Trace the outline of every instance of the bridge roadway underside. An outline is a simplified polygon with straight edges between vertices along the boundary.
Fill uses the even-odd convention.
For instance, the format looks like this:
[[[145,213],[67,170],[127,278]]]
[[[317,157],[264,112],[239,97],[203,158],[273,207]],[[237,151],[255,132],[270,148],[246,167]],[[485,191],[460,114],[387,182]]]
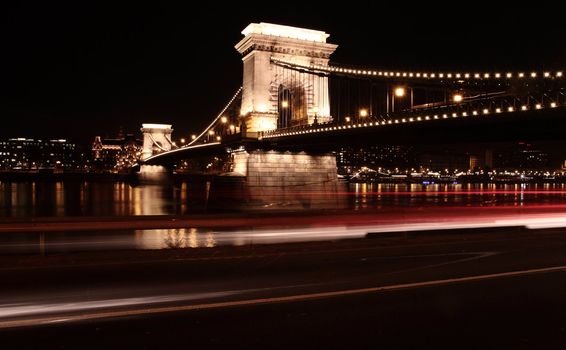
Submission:
[[[513,113],[492,114],[423,121],[418,121],[384,125],[353,128],[280,137],[266,138],[261,141],[246,139],[232,138],[226,143],[176,151],[161,155],[144,164],[171,165],[180,160],[219,155],[225,155],[228,148],[235,149],[242,146],[248,151],[258,150],[303,151],[314,153],[324,153],[336,150],[340,147],[355,145],[383,145],[392,144],[396,145],[413,144],[467,144],[493,142],[537,141],[566,141],[566,109],[558,108],[547,110],[524,111]]]
[[[512,113],[491,114],[424,121],[418,121],[376,126],[371,126],[302,134],[291,136],[268,138],[264,139],[264,148],[279,150],[321,151],[331,151],[342,146],[384,144],[445,144],[526,141],[555,141],[566,140],[566,109],[557,108],[548,110],[523,111]]]

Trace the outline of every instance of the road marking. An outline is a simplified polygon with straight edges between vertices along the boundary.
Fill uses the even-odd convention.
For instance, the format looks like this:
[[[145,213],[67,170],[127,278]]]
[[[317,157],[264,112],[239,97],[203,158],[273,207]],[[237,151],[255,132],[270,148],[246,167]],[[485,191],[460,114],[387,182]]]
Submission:
[[[65,263],[57,265],[45,265],[45,257],[42,257],[40,262],[44,265],[28,266],[20,266],[0,267],[0,272],[7,271],[16,271],[34,269],[43,270],[57,268],[77,268],[107,266],[128,265],[160,263],[185,262],[216,261],[246,259],[256,259],[271,258],[282,254],[277,252],[267,253],[253,253],[246,255],[222,256],[215,256],[219,251],[215,251],[211,255],[199,257],[179,257],[170,259],[166,256],[160,259],[156,259],[139,261],[118,261],[87,263],[75,262],[71,265]],[[338,248],[314,250],[306,250],[285,252],[285,255],[290,256],[321,254],[374,251],[385,248],[381,246],[364,247],[355,248]],[[404,256],[383,256],[378,258],[383,260],[396,259],[400,259],[416,257],[425,257],[463,255],[476,254],[484,254],[473,252],[466,252],[462,253],[451,253]],[[448,245],[459,244],[462,242],[446,242],[442,245]],[[437,244],[422,243],[418,245],[424,247]],[[168,249],[163,249],[162,252],[172,252]],[[481,240],[490,242],[494,240]],[[117,250],[111,252],[120,252]],[[475,241],[471,240],[467,243]]]
[[[416,271],[434,268],[443,266],[456,264],[464,262],[486,258],[499,254],[499,252],[471,252],[467,253],[454,253],[440,254],[435,256],[465,255],[472,255],[472,256],[465,258],[458,259],[445,262],[438,263],[426,265],[422,265],[417,267],[413,267],[400,270],[392,271],[385,274],[396,274]],[[435,255],[427,255],[430,257],[434,257]],[[418,257],[417,255],[413,257]]]
[[[158,307],[132,310],[125,310],[87,313],[79,315],[67,315],[31,318],[27,319],[0,321],[0,329],[35,326],[55,323],[85,321],[90,320],[121,317],[146,315],[185,311],[192,311],[223,308],[227,307],[246,306],[276,303],[305,301],[326,298],[393,291],[425,287],[438,286],[511,277],[521,276],[545,273],[562,272],[566,272],[566,265],[535,269],[471,276],[411,283],[355,289],[336,291],[294,295],[288,296],[242,300],[190,305]]]

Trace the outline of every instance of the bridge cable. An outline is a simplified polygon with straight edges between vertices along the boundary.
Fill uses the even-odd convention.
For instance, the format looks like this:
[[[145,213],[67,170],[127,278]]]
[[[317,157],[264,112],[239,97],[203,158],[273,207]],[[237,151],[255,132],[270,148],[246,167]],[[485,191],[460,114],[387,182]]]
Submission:
[[[187,147],[193,144],[209,131],[222,116],[225,112],[231,105],[234,101],[241,93],[243,89],[243,87],[239,87],[239,88],[228,103],[221,111],[217,116],[201,134],[193,140],[183,147]]]

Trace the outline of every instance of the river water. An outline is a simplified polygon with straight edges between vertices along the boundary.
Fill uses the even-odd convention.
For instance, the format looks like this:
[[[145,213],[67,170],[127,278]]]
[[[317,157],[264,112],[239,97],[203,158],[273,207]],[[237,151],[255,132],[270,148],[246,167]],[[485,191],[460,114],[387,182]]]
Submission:
[[[561,203],[566,201],[566,184],[433,184],[429,185],[415,184],[339,184],[337,190],[329,191],[311,186],[307,188],[262,188],[244,191],[239,184],[227,184],[203,183],[193,184],[187,181],[165,184],[132,185],[126,182],[92,182],[68,181],[64,182],[0,182],[0,218],[91,216],[177,215],[189,215],[195,213],[239,212],[252,211],[300,211],[332,209],[373,209],[397,207],[444,206],[514,206]]]

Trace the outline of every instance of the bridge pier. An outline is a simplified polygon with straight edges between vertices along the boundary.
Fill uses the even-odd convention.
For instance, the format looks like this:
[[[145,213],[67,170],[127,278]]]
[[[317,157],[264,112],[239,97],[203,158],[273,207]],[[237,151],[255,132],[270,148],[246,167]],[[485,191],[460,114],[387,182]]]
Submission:
[[[286,152],[257,150],[252,152],[242,151],[232,153],[233,169],[232,175],[243,175],[246,201],[250,207],[269,209],[336,209],[342,207],[341,198],[337,194],[339,187],[336,164],[336,157],[332,154],[308,154],[304,152]]]
[[[336,187],[337,181],[337,173],[336,160],[334,154],[308,154],[304,152],[295,153],[289,152],[267,151],[258,151],[249,152],[243,151],[233,153],[233,171],[246,176],[246,182],[249,187],[288,187],[292,186],[299,187],[303,186],[320,185],[330,190]]]

